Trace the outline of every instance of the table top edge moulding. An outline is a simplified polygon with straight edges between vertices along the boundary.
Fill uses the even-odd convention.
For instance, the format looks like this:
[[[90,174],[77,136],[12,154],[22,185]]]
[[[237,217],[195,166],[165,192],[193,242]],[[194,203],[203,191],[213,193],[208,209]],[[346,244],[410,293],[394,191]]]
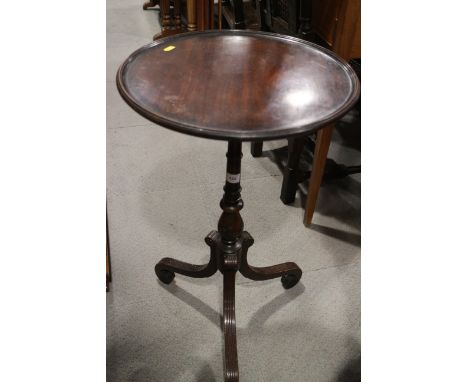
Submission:
[[[242,141],[259,139],[269,140],[308,134],[334,121],[349,110],[359,97],[359,84],[357,76],[348,64],[335,55],[313,44],[292,37],[262,32],[260,31],[222,31],[194,32],[172,36],[158,40],[134,52],[119,69],[117,75],[118,90],[126,102],[137,112],[151,121],[168,128],[190,135],[228,141],[224,194],[219,205],[222,211],[216,231],[211,231],[204,239],[210,250],[210,258],[207,264],[192,264],[164,256],[154,268],[160,282],[170,285],[176,274],[197,278],[209,277],[220,271],[223,277],[224,378],[226,382],[239,382],[239,378],[235,310],[235,279],[238,272],[249,280],[259,281],[279,278],[285,289],[293,288],[301,280],[302,270],[292,261],[264,267],[251,266],[246,256],[255,239],[244,229],[244,223],[240,213],[244,205],[241,195],[241,175]]]
[[[146,119],[159,125],[186,134],[210,139],[247,141],[258,140],[273,140],[311,134],[319,129],[340,118],[351,108],[358,99],[360,94],[360,86],[358,77],[351,66],[334,53],[313,43],[289,36],[260,31],[236,30],[212,30],[197,32],[189,32],[163,38],[150,43],[133,52],[123,63],[118,70],[116,78],[117,87],[119,92],[129,106]],[[341,75],[349,81],[349,92],[346,99],[341,100],[341,104],[330,113],[326,113],[316,120],[312,120],[308,117],[305,106],[302,110],[304,116],[303,120],[297,118],[295,127],[283,126],[274,127],[274,120],[269,126],[265,121],[265,126],[258,128],[247,129],[242,126],[232,126],[228,128],[218,129],[214,127],[209,128],[201,124],[168,117],[163,110],[157,111],[142,104],[129,89],[129,81],[126,77],[129,67],[139,57],[152,49],[165,46],[173,46],[184,39],[191,40],[199,36],[204,37],[212,36],[229,37],[238,36],[262,39],[281,42],[285,42],[289,45],[302,46],[318,53],[330,59],[337,67],[336,71],[341,70]],[[258,73],[255,68],[253,75],[249,79],[253,81]],[[191,62],[184,62],[185,67],[190,67]],[[287,115],[281,118],[287,123]],[[237,108],[236,111],[242,112],[242,108]],[[204,96],[209,98],[211,93]],[[179,73],[182,78],[184,73]],[[203,94],[203,88],[199,91]]]

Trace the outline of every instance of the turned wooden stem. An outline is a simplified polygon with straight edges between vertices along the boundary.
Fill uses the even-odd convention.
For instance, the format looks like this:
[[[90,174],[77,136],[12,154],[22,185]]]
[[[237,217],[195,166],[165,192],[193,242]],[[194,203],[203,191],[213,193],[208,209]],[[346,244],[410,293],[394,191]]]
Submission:
[[[235,276],[240,266],[240,257],[242,253],[242,244],[243,222],[240,212],[243,206],[243,202],[241,198],[241,190],[240,181],[242,150],[242,142],[238,141],[229,141],[227,155],[226,179],[224,189],[224,194],[220,204],[223,211],[218,222],[218,229],[221,239],[219,250],[219,267],[224,276],[224,291],[223,328],[225,340],[225,381],[234,382],[238,382],[239,376],[236,333],[235,310]]]
[[[155,268],[158,278],[164,283],[168,284],[172,282],[176,273],[192,277],[209,277],[218,270],[223,274],[223,326],[224,338],[225,382],[239,382],[239,374],[236,331],[235,306],[235,282],[236,272],[240,271],[244,276],[253,280],[265,280],[280,277],[284,288],[288,289],[297,284],[301,277],[302,272],[295,263],[290,262],[267,267],[258,267],[250,266],[247,261],[247,251],[255,242],[248,232],[243,231],[244,224],[240,212],[243,207],[240,182],[242,151],[242,142],[233,140],[228,142],[226,177],[224,188],[224,194],[220,204],[222,211],[218,224],[218,231],[212,231],[205,239],[211,250],[210,263],[203,265],[194,265],[170,258],[164,258],[158,262]]]
[[[162,30],[167,30],[170,26],[170,1],[168,0],[161,0],[160,3],[160,12],[162,12]]]
[[[234,245],[239,242],[244,226],[240,211],[243,207],[243,202],[241,198],[240,173],[241,172],[242,142],[238,141],[229,141],[228,145],[227,160],[226,180],[224,188],[224,195],[219,205],[223,210],[218,223],[218,230],[221,235],[222,242],[227,245]]]

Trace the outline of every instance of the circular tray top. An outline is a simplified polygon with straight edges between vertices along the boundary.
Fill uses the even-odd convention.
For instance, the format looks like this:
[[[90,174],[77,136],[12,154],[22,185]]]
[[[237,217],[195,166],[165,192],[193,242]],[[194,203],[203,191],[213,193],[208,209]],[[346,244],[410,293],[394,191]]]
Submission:
[[[217,139],[262,140],[275,139],[310,133],[339,118],[351,108],[359,96],[359,83],[356,75],[349,65],[329,51],[316,45],[296,38],[262,32],[224,30],[185,33],[158,40],[137,50],[123,63],[117,74],[117,85],[120,93],[127,103],[141,115],[160,125],[188,134]]]

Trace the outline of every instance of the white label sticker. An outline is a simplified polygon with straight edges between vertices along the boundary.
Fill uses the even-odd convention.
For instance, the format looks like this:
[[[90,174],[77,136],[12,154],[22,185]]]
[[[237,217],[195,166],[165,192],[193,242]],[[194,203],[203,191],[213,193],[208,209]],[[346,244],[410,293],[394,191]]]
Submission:
[[[226,173],[226,181],[229,183],[239,183],[240,181],[240,174],[234,174]]]

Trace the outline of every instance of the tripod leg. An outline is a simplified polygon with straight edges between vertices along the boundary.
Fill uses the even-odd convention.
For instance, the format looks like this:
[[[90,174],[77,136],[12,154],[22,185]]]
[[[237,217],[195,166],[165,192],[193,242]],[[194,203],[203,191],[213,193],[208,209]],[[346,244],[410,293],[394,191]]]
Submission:
[[[223,326],[225,345],[225,381],[234,382],[238,382],[239,380],[238,358],[237,353],[236,327],[235,312],[235,277],[236,271],[230,271],[224,271],[223,302]]]
[[[176,273],[195,278],[204,278],[212,276],[217,271],[216,248],[216,243],[219,237],[218,231],[211,231],[204,240],[210,246],[211,252],[209,263],[204,265],[195,265],[170,258],[164,258],[158,262],[158,263],[155,267],[155,271],[160,281],[166,284],[171,283],[174,278]]]
[[[247,259],[247,252],[249,247],[253,244],[254,240],[248,232],[244,231],[243,234],[243,246],[241,258],[241,262],[239,272],[245,277],[254,280],[266,280],[281,277],[281,281],[285,289],[290,289],[298,283],[302,275],[301,269],[293,262],[288,262],[266,267],[254,267],[248,264]]]

